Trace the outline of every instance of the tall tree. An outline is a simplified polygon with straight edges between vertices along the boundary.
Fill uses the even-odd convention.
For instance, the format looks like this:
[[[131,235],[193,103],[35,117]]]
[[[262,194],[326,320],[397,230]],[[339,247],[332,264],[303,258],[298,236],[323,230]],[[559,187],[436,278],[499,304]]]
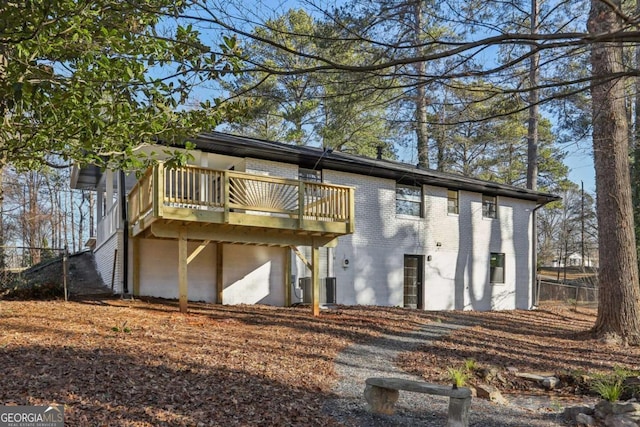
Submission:
[[[386,105],[395,92],[383,89],[386,83],[377,77],[354,73],[348,76],[332,72],[309,75],[284,75],[261,70],[259,65],[255,72],[239,75],[226,85],[234,97],[240,97],[249,101],[248,114],[227,126],[231,129],[251,136],[288,142],[300,145],[314,144],[362,154],[375,155],[378,146],[382,146],[389,157],[392,153],[388,141],[393,130],[386,120]],[[254,31],[254,36],[260,39],[271,38],[294,50],[310,56],[339,56],[344,60],[351,58],[357,63],[365,53],[355,50],[352,43],[340,34],[341,28],[317,21],[302,9],[291,9],[283,15],[265,22],[265,28],[258,27]],[[244,46],[244,55],[246,63],[268,64],[272,67],[313,66],[319,64],[316,60],[273,48],[268,44],[253,42]]]
[[[508,98],[525,94],[535,88],[521,84],[524,79],[513,79],[515,69],[524,69],[532,54],[538,52],[545,55],[539,63],[550,71],[540,83],[540,103],[547,103],[560,97],[570,97],[590,91],[593,101],[593,143],[596,169],[599,231],[601,260],[600,283],[602,287],[599,319],[595,331],[600,335],[615,334],[631,343],[640,344],[639,290],[629,182],[627,121],[624,109],[624,91],[619,88],[622,78],[638,74],[634,67],[622,67],[622,42],[637,43],[636,18],[626,16],[620,1],[590,0],[591,9],[588,19],[588,32],[574,30],[572,26],[577,23],[585,24],[582,10],[573,2],[559,2],[552,4],[545,16],[550,16],[563,9],[568,12],[553,32],[515,32],[493,20],[486,24],[476,19],[475,10],[466,6],[482,3],[455,1],[442,3],[445,13],[433,18],[454,24],[455,30],[468,24],[482,30],[474,32],[462,32],[464,39],[453,42],[450,37],[433,37],[426,45],[429,49],[416,55],[414,47],[389,44],[385,25],[365,29],[352,28],[351,38],[360,40],[364,49],[387,48],[396,49],[397,54],[365,63],[342,63],[339,58],[316,57],[318,65],[307,68],[273,70],[274,72],[299,74],[334,70],[346,73],[364,72],[397,77],[397,72],[405,72],[410,65],[420,62],[447,64],[439,69],[429,67],[421,79],[447,84],[456,78],[467,81],[483,77],[501,86],[495,96]],[[513,54],[507,61],[499,62],[486,59],[499,46],[511,49]],[[591,50],[591,73],[578,69],[573,59],[585,58]],[[217,19],[215,23],[237,30],[243,35],[242,25]],[[518,8],[517,2],[494,2],[505,9]],[[328,16],[334,16],[316,3],[316,10]],[[521,111],[518,105],[513,113]],[[269,42],[273,48],[279,45]]]
[[[435,19],[438,3],[433,1],[397,0],[382,0],[366,3],[356,1],[348,3],[335,18],[339,25],[349,27],[348,36],[351,40],[357,40],[361,49],[377,52],[370,62],[374,63],[383,60],[395,60],[408,57],[417,58],[434,51],[432,40],[440,38],[455,39],[454,33]],[[438,95],[434,90],[433,79],[428,76],[430,72],[436,75],[439,64],[435,61],[411,61],[405,64],[400,64],[390,73],[383,73],[390,87],[398,86],[404,92],[392,98],[398,110],[403,113],[402,119],[404,124],[413,134],[417,165],[426,169],[432,167],[431,157],[437,157],[439,151],[433,152],[432,142],[437,141],[441,143],[430,130],[429,121],[429,110],[435,103]],[[365,41],[374,39],[380,42],[375,48]]]
[[[594,84],[592,90],[593,142],[596,179],[598,228],[600,233],[599,306],[595,329],[600,335],[616,337],[633,344],[640,344],[640,288],[631,196],[628,153],[629,146],[627,117],[625,106],[624,80],[619,77],[624,71],[622,60],[623,47],[620,41],[594,42],[591,53],[591,61]],[[623,30],[623,23],[620,0],[606,1],[592,0],[588,21],[588,31],[594,35],[615,33]]]
[[[447,141],[442,157],[447,159],[439,168],[440,170],[460,173],[467,176],[477,177],[518,186],[525,186],[528,178],[527,157],[528,141],[527,114],[524,108],[517,114],[505,114],[514,108],[513,103],[525,104],[516,99],[505,102],[501,99],[491,98],[496,86],[485,82],[479,81],[472,85],[454,84],[455,88],[447,90],[448,103],[439,106],[430,122],[432,134]],[[536,128],[540,127],[539,138],[540,146],[536,157],[540,167],[541,183],[543,188],[548,191],[562,187],[567,179],[568,170],[563,161],[565,153],[557,147],[550,120],[542,119]],[[487,121],[482,118],[494,115],[494,120]],[[443,125],[440,121],[455,124]]]
[[[538,128],[539,118],[539,92],[538,88],[539,82],[539,54],[536,50],[535,46],[530,46],[531,54],[529,69],[529,85],[531,89],[529,93],[529,113],[528,128],[527,173],[527,188],[537,190],[538,166],[538,154],[539,132]],[[539,4],[539,0],[531,0],[530,19],[530,31],[533,36],[538,32],[538,24]]]
[[[255,73],[242,75],[228,86],[234,95],[251,99],[252,105],[249,116],[231,125],[235,129],[243,129],[254,136],[269,137],[275,135],[275,139],[300,145],[308,145],[313,137],[310,133],[309,129],[317,119],[319,92],[318,77],[314,75],[271,75],[267,72],[260,71],[261,65],[266,63],[284,67],[306,67],[315,65],[317,61],[276,49],[271,49],[268,45],[261,43],[250,43],[245,46],[243,54],[248,63],[257,64]],[[264,28],[259,27],[255,29],[255,37],[262,39],[273,38],[283,45],[298,52],[303,52],[308,55],[318,55],[318,40],[313,36],[316,30],[313,18],[302,9],[292,10],[281,16],[267,21]],[[258,120],[256,124],[252,123],[254,119]]]
[[[630,101],[628,105],[631,122],[630,132],[631,142],[631,155],[633,160],[631,165],[632,179],[632,198],[634,214],[636,244],[638,255],[640,259],[640,75],[632,79]],[[630,54],[632,66],[636,68],[640,68],[640,43],[632,47]],[[635,11],[636,16],[640,16],[640,0],[636,0],[635,5]]]

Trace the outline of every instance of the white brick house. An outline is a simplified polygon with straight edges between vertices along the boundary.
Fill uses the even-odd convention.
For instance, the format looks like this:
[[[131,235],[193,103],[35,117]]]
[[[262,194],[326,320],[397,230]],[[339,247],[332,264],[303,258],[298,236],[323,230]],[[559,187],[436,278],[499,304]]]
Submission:
[[[161,165],[147,172],[139,182],[131,175],[87,167],[73,170],[72,187],[95,189],[98,193],[98,226],[94,252],[103,280],[121,292],[178,299],[185,310],[187,300],[227,304],[258,303],[281,305],[312,301],[315,309],[320,302],[415,307],[428,310],[472,309],[477,310],[528,308],[532,307],[535,252],[533,233],[534,210],[558,197],[548,194],[418,168],[406,164],[308,147],[300,147],[212,132],[198,137],[192,168],[169,170]],[[121,209],[125,194],[129,206],[126,217]]]

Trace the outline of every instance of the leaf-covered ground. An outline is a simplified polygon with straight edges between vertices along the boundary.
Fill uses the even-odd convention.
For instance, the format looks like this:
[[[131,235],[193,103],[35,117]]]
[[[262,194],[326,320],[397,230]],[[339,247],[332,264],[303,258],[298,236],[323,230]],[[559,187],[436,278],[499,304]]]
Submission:
[[[591,308],[545,307],[537,311],[467,312],[455,312],[439,313],[434,320],[468,326],[415,351],[401,355],[399,363],[405,371],[414,373],[432,382],[449,382],[446,367],[463,368],[466,360],[473,359],[476,363],[475,374],[470,377],[470,383],[488,382],[496,386],[505,394],[546,394],[553,397],[593,394],[588,379],[598,374],[611,375],[616,367],[632,371],[640,371],[640,348],[619,346],[594,339],[588,331],[595,322],[596,310]],[[561,381],[557,390],[548,391],[535,382],[517,377],[516,373],[530,373],[558,377]],[[481,379],[488,369],[493,371],[489,381]]]
[[[440,382],[449,367],[473,357],[481,364],[518,367],[524,371],[569,369],[600,370],[618,364],[637,369],[640,358],[640,349],[619,349],[581,336],[593,321],[593,312],[554,311],[486,313],[427,313],[395,308],[347,307],[322,312],[319,318],[312,318],[309,308],[279,308],[260,306],[229,306],[190,304],[190,314],[179,314],[175,302],[159,301],[126,301],[114,299],[95,302],[31,301],[0,301],[0,404],[35,405],[57,403],[66,405],[65,415],[68,425],[160,426],[257,425],[336,425],[320,412],[336,380],[332,362],[338,352],[351,343],[371,339],[383,333],[399,333],[430,321],[449,321],[471,325],[418,351],[402,355],[402,363],[408,369]]]
[[[162,301],[155,302],[107,300],[102,302],[24,301],[0,301],[0,403],[23,405],[65,404],[67,425],[186,426],[217,425],[327,425],[329,421],[320,415],[321,406],[335,380],[332,362],[338,351],[353,341],[369,339],[380,334],[416,327],[426,320],[426,315],[395,309],[346,308],[323,313],[319,318],[312,318],[309,308],[277,308],[261,306],[227,306],[191,304],[189,314],[178,314],[175,303]]]

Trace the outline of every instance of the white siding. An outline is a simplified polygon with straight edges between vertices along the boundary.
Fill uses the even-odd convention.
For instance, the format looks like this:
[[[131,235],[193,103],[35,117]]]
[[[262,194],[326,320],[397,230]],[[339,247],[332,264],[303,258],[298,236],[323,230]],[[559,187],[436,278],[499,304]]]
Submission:
[[[423,185],[424,218],[396,216],[396,184],[394,180],[328,170],[323,170],[323,178],[327,183],[354,186],[356,198],[355,234],[339,237],[338,247],[327,252],[329,256],[322,268],[322,275],[337,277],[337,303],[400,306],[404,305],[404,255],[418,255],[424,258],[423,280],[424,288],[422,306],[428,310],[471,309],[477,310],[530,308],[532,301],[531,281],[532,261],[531,248],[533,202],[498,196],[498,219],[482,218],[482,193],[459,191],[459,215],[447,214],[447,187]],[[285,301],[284,288],[287,251],[282,248],[224,244],[223,249],[223,304],[256,303],[282,305]],[[141,294],[177,299],[177,240],[143,240],[140,247],[141,269]],[[189,300],[216,301],[216,244],[211,244],[188,266],[189,282]],[[297,179],[298,166],[270,161],[227,157],[217,162],[221,166],[234,164],[236,170]],[[95,250],[98,267],[106,285],[110,285],[114,250],[122,239],[120,233]],[[489,259],[492,252],[505,253],[505,284],[489,284]],[[292,274],[297,278],[307,274],[301,262],[294,259]],[[121,284],[120,266],[118,262],[115,284],[118,292]],[[206,162],[211,166],[217,161],[210,153]],[[189,242],[189,253],[198,245]]]
[[[424,309],[431,310],[467,309],[481,310],[531,308],[531,214],[535,203],[502,197],[498,197],[499,212],[498,219],[482,218],[482,194],[464,191],[459,192],[459,215],[447,214],[447,187],[423,186],[425,218],[402,217],[395,214],[395,181],[324,170],[324,177],[327,182],[354,186],[356,197],[356,231],[353,235],[341,237],[335,252],[338,303],[350,304],[403,305],[404,255],[420,255],[424,257]],[[505,284],[489,284],[489,260],[491,252],[505,253]],[[342,267],[344,258],[349,260],[349,268]]]
[[[176,299],[178,295],[178,240],[141,239],[140,244],[140,291],[141,295]],[[193,301],[216,302],[216,243],[211,243],[188,265],[187,271],[188,279],[188,299]],[[199,243],[189,241],[187,247],[189,255],[198,247]]]
[[[395,209],[395,182],[391,180],[379,179],[352,174],[323,170],[323,177],[327,183],[355,186],[356,207],[355,230],[353,235],[341,237],[335,251],[335,273],[337,280],[337,299],[339,303],[350,304],[403,305],[403,254],[423,255],[425,251],[423,238],[425,226],[425,222],[419,218],[396,218]],[[343,267],[344,260],[349,260],[349,267]]]
[[[231,245],[224,245],[223,260],[223,280],[224,284],[223,299],[223,304],[266,304],[283,306],[285,302],[285,258],[288,253],[284,248],[241,245]]]
[[[285,250],[281,248],[274,248],[244,245],[230,245],[223,245],[223,304],[257,304],[284,305],[285,261]],[[140,243],[140,291],[141,295],[175,299],[178,295],[178,242],[173,240],[142,239]],[[216,302],[216,256],[217,245],[211,242],[188,266],[188,300],[193,301]],[[191,254],[200,242],[188,242],[188,252]]]
[[[271,161],[247,158],[245,164],[245,171],[249,173],[254,173],[264,175],[293,179],[298,179],[298,166],[289,164]]]
[[[96,248],[94,252],[97,269],[101,277],[103,282],[106,286],[111,287],[113,278],[113,285],[114,293],[121,293],[122,289],[122,232],[118,231]],[[113,274],[114,270],[114,257],[117,257],[115,269],[115,275]],[[115,255],[117,248],[119,255]]]

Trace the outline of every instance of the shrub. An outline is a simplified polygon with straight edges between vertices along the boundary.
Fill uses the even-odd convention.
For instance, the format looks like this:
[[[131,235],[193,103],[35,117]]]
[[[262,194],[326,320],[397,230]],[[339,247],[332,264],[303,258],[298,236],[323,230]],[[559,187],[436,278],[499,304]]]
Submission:
[[[469,378],[469,371],[465,369],[460,368],[456,368],[450,367],[448,370],[449,380],[453,383],[455,387],[462,387],[466,385]]]
[[[592,389],[602,397],[602,398],[611,402],[614,402],[620,399],[623,391],[623,387],[622,380],[612,375],[604,375],[594,380],[592,385]]]
[[[613,367],[613,373],[609,374],[600,374],[595,376],[591,387],[593,391],[599,394],[602,398],[611,402],[619,400],[625,391],[625,387],[624,383],[627,377],[639,376],[639,372],[618,366]]]
[[[476,370],[478,366],[477,367],[477,363],[474,359],[470,358],[464,361],[464,366],[467,372],[472,372]]]

